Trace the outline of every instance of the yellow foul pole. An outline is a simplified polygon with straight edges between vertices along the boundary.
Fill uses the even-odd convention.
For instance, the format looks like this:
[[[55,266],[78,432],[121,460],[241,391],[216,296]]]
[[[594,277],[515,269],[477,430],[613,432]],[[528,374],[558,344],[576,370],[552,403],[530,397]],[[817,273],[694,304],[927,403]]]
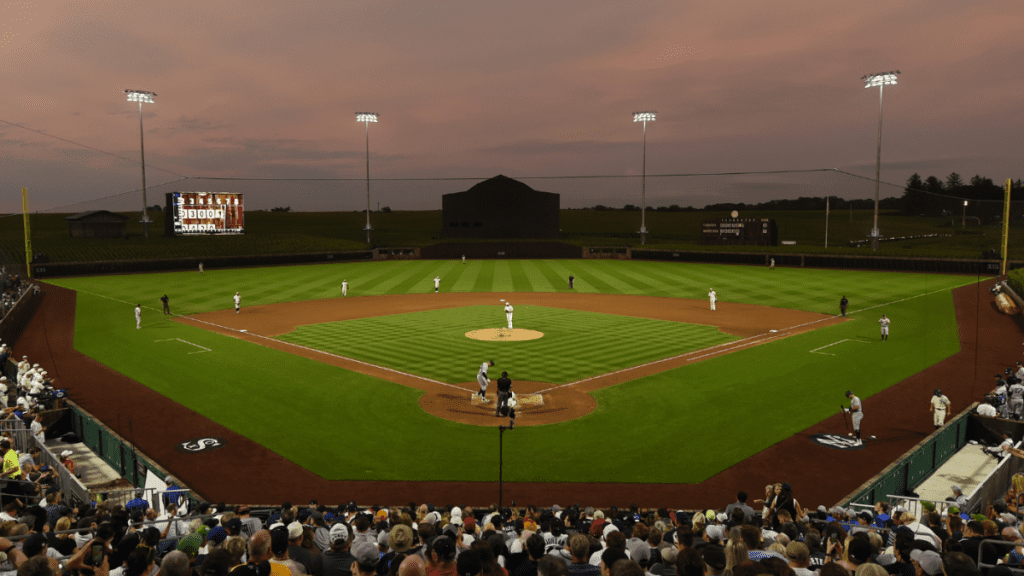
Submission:
[[[25,243],[26,265],[26,276],[31,279],[32,275],[32,270],[31,266],[32,258],[32,250],[30,230],[30,223],[27,194],[27,188],[22,188],[23,206],[23,214]]]
[[[1011,184],[1013,180],[1007,179],[1005,184],[1004,205],[1001,251],[1002,259],[1000,275],[1005,275],[1007,270],[1008,246],[1008,237],[1010,214]]]

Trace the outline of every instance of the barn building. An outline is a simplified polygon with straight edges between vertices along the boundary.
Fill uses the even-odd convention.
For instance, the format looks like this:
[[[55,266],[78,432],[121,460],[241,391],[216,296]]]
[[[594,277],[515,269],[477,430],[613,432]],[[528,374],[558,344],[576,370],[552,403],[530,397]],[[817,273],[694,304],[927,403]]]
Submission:
[[[126,222],[129,217],[103,210],[79,213],[65,218],[68,222],[70,236],[74,238],[121,238],[125,237]]]
[[[559,224],[560,194],[538,191],[523,183],[503,175],[499,175],[475,185],[466,191],[442,195],[442,238],[502,239],[557,239],[559,235]]]

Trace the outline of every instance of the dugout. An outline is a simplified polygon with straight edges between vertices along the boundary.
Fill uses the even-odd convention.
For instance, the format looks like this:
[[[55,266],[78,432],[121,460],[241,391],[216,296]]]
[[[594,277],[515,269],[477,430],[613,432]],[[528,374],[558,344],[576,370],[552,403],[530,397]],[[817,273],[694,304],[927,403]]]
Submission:
[[[523,183],[503,175],[499,175],[475,185],[466,191],[442,195],[442,238],[505,239],[525,238],[536,239],[557,239],[559,235],[560,194],[538,191]]]

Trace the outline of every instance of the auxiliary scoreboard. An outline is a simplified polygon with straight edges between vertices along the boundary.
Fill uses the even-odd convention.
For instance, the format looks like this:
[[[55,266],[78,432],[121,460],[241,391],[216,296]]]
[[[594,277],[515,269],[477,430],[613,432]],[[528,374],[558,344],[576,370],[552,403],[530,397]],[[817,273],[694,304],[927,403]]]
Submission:
[[[244,233],[244,207],[242,194],[211,192],[168,192],[166,196],[166,210],[165,214],[167,235],[174,236],[185,235],[240,234]]]
[[[703,221],[702,226],[702,243],[707,244],[732,245],[754,245],[773,246],[777,245],[777,228],[774,220],[765,218],[723,218],[716,220]]]

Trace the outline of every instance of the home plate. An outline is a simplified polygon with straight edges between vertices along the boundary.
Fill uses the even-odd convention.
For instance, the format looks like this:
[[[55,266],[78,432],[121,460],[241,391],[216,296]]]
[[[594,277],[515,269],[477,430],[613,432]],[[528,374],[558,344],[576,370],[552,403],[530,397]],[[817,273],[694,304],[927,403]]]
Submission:
[[[516,393],[517,404],[516,409],[520,411],[531,408],[544,406],[543,396],[540,394],[520,394]],[[493,410],[496,400],[496,396],[488,395],[487,402],[482,401],[478,394],[473,394],[471,401],[471,406],[478,406],[489,407]]]

